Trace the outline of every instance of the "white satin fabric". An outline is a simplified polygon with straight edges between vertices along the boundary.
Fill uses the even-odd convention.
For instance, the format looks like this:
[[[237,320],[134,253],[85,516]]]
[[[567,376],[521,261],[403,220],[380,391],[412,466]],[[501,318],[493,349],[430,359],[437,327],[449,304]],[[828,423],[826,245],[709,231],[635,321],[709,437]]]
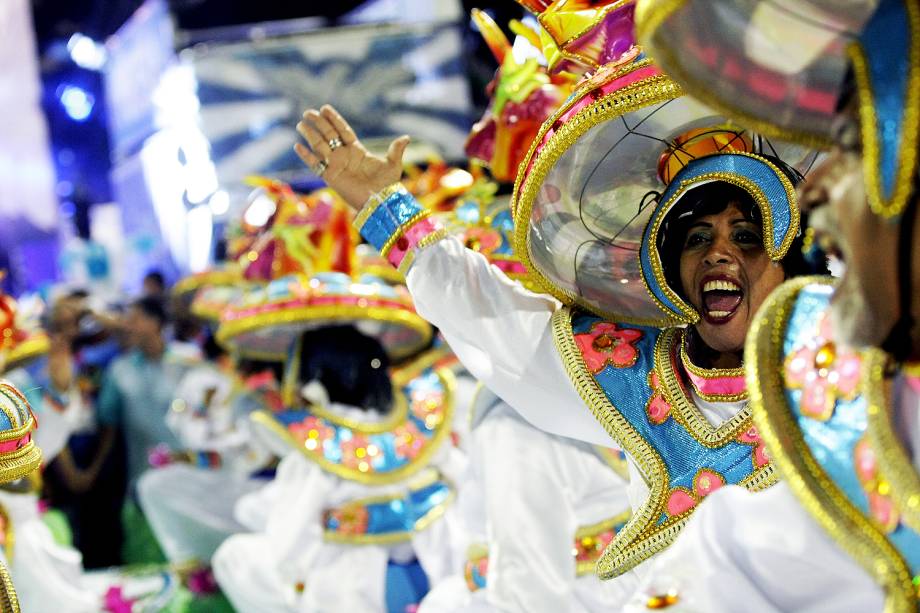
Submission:
[[[0,491],[0,502],[6,510],[12,525],[14,544],[12,556],[6,562],[16,589],[22,611],[46,611],[58,613],[89,613],[101,610],[102,599],[100,594],[82,585],[83,578],[82,557],[76,549],[59,545],[55,542],[50,530],[40,518],[37,495]]]
[[[241,498],[237,506],[237,519],[253,532],[232,536],[219,547],[212,560],[215,576],[222,590],[238,611],[284,612],[359,611],[371,613],[385,611],[385,584],[388,559],[406,563],[415,556],[432,581],[436,581],[448,571],[446,560],[456,556],[450,552],[444,519],[413,535],[411,543],[390,546],[337,544],[323,541],[322,510],[361,498],[405,493],[413,479],[386,486],[369,486],[342,479],[326,472],[299,452],[288,452],[280,463],[274,480],[260,490]],[[456,480],[463,469],[463,462],[448,443],[436,453],[431,464],[452,480]],[[291,449],[269,431],[256,426],[254,433],[279,452]],[[353,419],[368,420],[368,413],[336,405],[328,407]]]
[[[167,424],[185,449],[196,452],[201,451],[219,453],[222,464],[218,469],[179,463],[148,470],[138,479],[137,494],[145,515],[167,558],[173,563],[208,562],[220,544],[228,537],[247,529],[234,517],[234,508],[239,499],[265,485],[265,480],[253,479],[248,476],[266,463],[271,454],[251,439],[248,415],[238,412],[232,377],[209,363],[194,366],[183,378],[176,391],[176,399],[166,417]]]
[[[884,601],[882,591],[856,561],[845,552],[801,505],[784,482],[753,495],[740,487],[725,487],[708,496],[694,514],[675,543],[647,565],[645,579],[626,610],[631,613],[646,610],[648,595],[676,591],[680,601],[667,610],[682,612],[726,613],[743,610],[769,613],[791,611],[814,613],[882,611]],[[895,381],[903,443],[912,451],[915,465],[920,465],[920,455],[916,441],[920,441],[920,395],[902,381]]]
[[[462,516],[467,544],[487,543],[489,551],[487,587],[471,594],[462,575],[464,556],[455,575],[435,586],[422,603],[420,613],[484,611],[551,613],[617,610],[634,589],[638,579],[633,572],[612,581],[601,582],[594,574],[577,578],[573,542],[577,528],[610,518],[630,508],[625,482],[604,463],[591,446],[540,431],[523,420],[514,410],[487,390],[482,390],[477,398],[470,445],[470,473],[463,487],[457,508]]]

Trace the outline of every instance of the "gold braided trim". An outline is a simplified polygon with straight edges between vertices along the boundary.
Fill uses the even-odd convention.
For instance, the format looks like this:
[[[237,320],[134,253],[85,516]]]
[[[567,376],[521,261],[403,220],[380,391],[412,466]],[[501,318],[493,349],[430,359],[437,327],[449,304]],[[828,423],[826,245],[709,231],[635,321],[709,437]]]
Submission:
[[[655,344],[655,367],[659,380],[663,385],[667,399],[671,405],[672,415],[679,424],[684,427],[698,443],[709,448],[722,447],[738,437],[743,432],[750,428],[752,424],[750,407],[747,405],[717,428],[713,427],[688,395],[681,382],[682,378],[675,368],[675,359],[677,355],[677,349],[682,343],[684,329],[673,328],[662,331]]]
[[[670,517],[665,524],[658,526],[657,521],[666,508],[670,477],[667,467],[660,455],[635,429],[612,404],[593,376],[589,372],[575,342],[571,325],[572,309],[564,306],[553,315],[552,326],[555,343],[570,379],[581,397],[604,428],[637,464],[649,488],[649,496],[606,549],[597,563],[597,574],[602,579],[608,579],[622,574],[669,546],[692,514],[695,507],[679,515]],[[756,470],[738,484],[752,491],[759,491],[774,484],[777,480],[773,467],[769,464]],[[701,428],[695,433],[686,425],[682,424],[702,444],[706,444],[707,434]],[[730,421],[733,431],[741,429],[736,422],[749,423],[749,417],[737,417]],[[656,357],[662,353],[656,349]],[[672,411],[680,411],[672,405]],[[663,345],[656,343],[656,348]]]
[[[380,253],[382,257],[386,258],[393,247],[406,232],[421,221],[430,217],[433,212],[429,209],[422,209],[405,222],[391,235],[380,249]]]
[[[428,234],[418,241],[417,245],[410,249],[406,254],[398,267],[398,271],[403,275],[407,275],[409,270],[414,262],[417,252],[424,249],[449,236],[445,228],[440,228],[429,234]]]
[[[846,551],[882,586],[886,593],[885,612],[916,611],[916,597],[909,568],[897,550],[871,521],[867,519],[830,478],[816,459],[805,441],[798,422],[786,398],[783,374],[783,342],[788,321],[800,290],[812,283],[831,284],[828,280],[815,277],[799,277],[783,284],[768,298],[755,317],[747,337],[745,352],[748,385],[755,423],[770,452],[773,463],[803,506]]]
[[[334,322],[364,320],[403,326],[419,334],[418,342],[410,346],[387,348],[389,353],[396,359],[407,357],[417,352],[419,348],[429,344],[433,334],[430,324],[413,311],[379,307],[361,307],[357,305],[331,305],[329,306],[314,306],[259,313],[247,317],[223,321],[219,327],[216,336],[218,342],[231,347],[238,352],[247,356],[260,357],[274,361],[283,361],[286,357],[286,351],[275,352],[267,351],[253,351],[239,345],[239,337],[264,328],[302,323],[312,323],[316,327],[328,325]]]
[[[380,205],[393,195],[401,192],[408,193],[400,182],[396,182],[386,187],[375,194],[373,194],[357,213],[353,221],[353,226],[360,231],[360,230],[367,222]]]
[[[449,490],[449,495],[445,500],[436,505],[414,523],[412,532],[396,532],[384,534],[350,534],[324,529],[323,536],[325,541],[348,545],[387,545],[407,542],[411,540],[414,533],[425,530],[444,515],[447,509],[456,499],[456,488],[452,481],[433,468],[416,477],[408,486],[410,491],[415,491],[431,485],[438,481],[444,482]],[[348,502],[338,508],[366,506],[372,504],[386,503],[403,499],[405,494],[392,494],[363,498]]]
[[[916,170],[918,138],[920,131],[920,9],[914,0],[902,0],[908,15],[911,38],[909,53],[909,73],[906,91],[906,98],[898,151],[894,192],[889,200],[885,197],[879,170],[881,154],[877,128],[878,122],[868,64],[864,48],[858,41],[851,42],[847,49],[847,55],[851,62],[857,84],[861,129],[863,164],[866,190],[870,207],[875,214],[887,218],[895,217],[902,213],[913,190],[913,177]]]
[[[549,172],[559,159],[582,135],[595,126],[645,107],[679,97],[682,93],[680,87],[665,75],[655,75],[636,82],[607,95],[585,107],[559,127],[536,155],[536,149],[546,133],[553,128],[560,117],[581,100],[582,96],[573,96],[548,120],[543,124],[528,153],[522,162],[517,176],[511,205],[515,223],[513,239],[514,250],[541,289],[567,305],[576,305],[609,320],[636,325],[665,326],[683,323],[678,318],[665,316],[649,319],[628,317],[620,313],[606,312],[590,304],[575,293],[557,285],[533,263],[529,245],[529,224],[535,200]],[[646,59],[630,64],[606,78],[608,82],[651,65],[651,61]],[[535,154],[532,170],[524,179],[522,173]]]
[[[669,474],[665,463],[658,453],[634,428],[611,403],[609,399],[589,372],[575,342],[571,325],[573,311],[568,307],[562,307],[552,315],[552,328],[555,344],[569,377],[579,394],[595,417],[609,434],[637,464],[649,488],[649,497],[633,514],[632,518],[619,533],[614,541],[608,545],[597,564],[597,573],[600,578],[607,579],[624,573],[652,554],[644,555],[639,554],[636,559],[625,560],[619,551],[635,546],[658,518],[665,503],[666,489],[669,482]]]
[[[743,367],[731,369],[708,369],[697,366],[690,358],[687,349],[689,334],[685,332],[679,349],[682,366],[693,375],[704,379],[735,378],[743,376],[745,372]],[[711,394],[703,392],[692,378],[688,378],[688,382],[699,397],[709,402],[734,402],[748,399],[747,391],[737,394]]]
[[[626,510],[618,515],[593,524],[581,527],[576,531],[575,538],[576,542],[586,538],[595,538],[605,532],[612,530],[618,525],[628,521],[631,515],[631,510]],[[576,561],[576,576],[580,577],[593,574],[597,571],[597,561]]]
[[[773,124],[769,121],[733,106],[730,101],[724,100],[713,94],[709,83],[695,81],[683,68],[683,63],[667,44],[659,47],[656,43],[656,34],[665,21],[672,18],[677,11],[684,8],[689,0],[637,0],[635,15],[635,29],[637,41],[665,72],[673,77],[689,94],[727,117],[731,117],[740,124],[768,136],[779,138],[815,148],[827,149],[833,146],[833,140],[826,134],[799,131]]]
[[[436,369],[436,373],[445,389],[445,408],[442,420],[436,427],[434,434],[417,456],[406,464],[394,470],[383,473],[364,473],[327,460],[324,456],[310,452],[301,445],[282,424],[278,422],[270,411],[258,410],[251,413],[250,418],[254,423],[264,427],[293,449],[301,451],[305,457],[314,462],[326,471],[344,479],[367,485],[385,485],[395,483],[417,473],[428,465],[431,458],[450,434],[454,408],[454,396],[456,385],[453,373],[445,369]]]
[[[868,432],[871,445],[876,454],[881,472],[891,485],[891,494],[905,524],[916,532],[920,532],[920,477],[895,430],[892,420],[892,408],[894,404],[890,394],[889,382],[885,378],[889,358],[883,351],[876,349],[868,349],[863,352],[864,375],[861,384],[861,392],[867,403]]]
[[[0,612],[5,613],[20,613],[20,606],[17,594],[11,578],[5,565],[0,562]]]
[[[790,206],[790,225],[778,249],[773,247],[774,226],[773,221],[773,210],[769,200],[758,185],[749,178],[735,173],[713,172],[683,180],[678,188],[668,201],[657,207],[650,230],[648,254],[656,283],[669,299],[676,305],[678,312],[675,316],[681,323],[694,324],[701,320],[698,312],[671,288],[667,282],[660,254],[657,248],[659,230],[668,213],[678,201],[690,190],[707,181],[718,181],[732,184],[746,191],[757,204],[761,214],[764,249],[772,261],[779,261],[785,256],[798,231],[800,222],[795,189],[788,177],[772,163],[757,155],[741,152],[734,152],[730,155],[741,155],[755,159],[769,167],[784,187]],[[673,312],[672,308],[650,292],[657,305],[665,312]],[[646,286],[651,287],[649,282],[646,278]],[[640,262],[640,270],[645,274]]]

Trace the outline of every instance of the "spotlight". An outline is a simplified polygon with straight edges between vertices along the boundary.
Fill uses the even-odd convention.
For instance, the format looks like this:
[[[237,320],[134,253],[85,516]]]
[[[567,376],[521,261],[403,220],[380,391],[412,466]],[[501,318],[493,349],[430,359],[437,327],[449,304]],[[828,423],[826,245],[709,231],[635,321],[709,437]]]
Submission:
[[[69,40],[67,44],[67,48],[73,61],[82,68],[90,70],[101,70],[105,63],[107,58],[106,50],[104,46],[94,41],[90,38],[80,33],[75,33]]]
[[[95,103],[95,99],[93,95],[80,87],[68,85],[60,89],[59,98],[68,116],[75,121],[82,122],[87,120],[92,112]]]

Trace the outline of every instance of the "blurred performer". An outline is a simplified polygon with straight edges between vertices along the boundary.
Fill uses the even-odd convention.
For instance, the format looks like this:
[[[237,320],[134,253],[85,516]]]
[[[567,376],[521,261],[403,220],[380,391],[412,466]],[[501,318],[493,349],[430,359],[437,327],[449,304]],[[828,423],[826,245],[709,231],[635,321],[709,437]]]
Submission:
[[[730,488],[708,501],[673,549],[659,560],[646,591],[636,598],[636,609],[669,603],[674,610],[853,611],[916,611],[920,570],[920,479],[916,470],[920,463],[920,386],[917,382],[920,336],[916,316],[920,309],[920,257],[917,252],[917,170],[920,7],[914,2],[884,0],[864,3],[797,2],[793,7],[774,3],[643,2],[639,30],[649,40],[653,53],[691,89],[732,113],[775,133],[833,144],[834,149],[803,191],[802,206],[813,210],[815,242],[846,266],[837,288],[825,282],[800,280],[781,286],[766,303],[745,347],[756,420],[768,449],[787,481],[764,496],[752,497]],[[707,72],[693,60],[709,57],[738,70]],[[755,84],[769,84],[770,96],[754,94]]]
[[[165,450],[160,457],[161,465],[145,472],[138,481],[138,495],[141,506],[168,560],[176,564],[200,563],[207,564],[221,542],[229,536],[246,529],[233,517],[233,508],[239,498],[263,485],[265,481],[251,477],[269,464],[271,454],[252,444],[249,429],[249,413],[254,409],[251,392],[234,372],[230,356],[210,337],[204,347],[206,361],[192,368],[181,381],[166,421],[179,440],[183,451],[173,454]]]

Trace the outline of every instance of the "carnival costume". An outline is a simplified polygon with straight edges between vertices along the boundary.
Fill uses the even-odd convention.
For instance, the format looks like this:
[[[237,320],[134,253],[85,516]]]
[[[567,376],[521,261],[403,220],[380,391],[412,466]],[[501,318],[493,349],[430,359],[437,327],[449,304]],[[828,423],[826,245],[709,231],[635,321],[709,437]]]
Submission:
[[[426,553],[440,559],[445,539],[438,521],[456,493],[442,468],[450,462],[453,378],[448,370],[431,367],[429,355],[392,370],[393,404],[385,414],[324,402],[321,390],[305,399],[301,389],[310,382],[298,381],[300,348],[298,340],[304,331],[346,324],[380,341],[393,361],[416,354],[431,341],[431,327],[417,315],[405,289],[363,271],[380,266],[379,258],[361,262],[357,257],[351,225],[339,223],[345,207],[328,192],[321,192],[299,216],[312,231],[302,246],[301,273],[272,278],[260,292],[251,293],[225,311],[217,337],[242,355],[264,356],[287,355],[283,406],[253,414],[254,430],[281,460],[275,479],[263,489],[240,500],[236,514],[254,532],[229,538],[214,556],[214,569],[221,587],[238,609],[263,611],[322,610],[334,602],[337,609],[383,610],[387,562],[392,557],[405,561],[416,555],[426,571],[443,563],[426,564]]]
[[[738,483],[757,491],[776,481],[746,404],[743,370],[707,371],[688,361],[682,325],[697,322],[699,315],[665,283],[657,239],[665,216],[689,189],[715,180],[730,183],[750,193],[764,221],[764,248],[772,260],[781,261],[798,231],[798,210],[792,183],[764,154],[776,152],[805,172],[815,157],[804,149],[770,143],[733,125],[698,102],[681,95],[680,88],[633,47],[615,64],[609,64],[582,82],[565,104],[544,124],[518,174],[513,204],[517,252],[545,289],[569,306],[558,308],[555,301],[519,290],[500,277],[481,256],[465,251],[396,184],[373,196],[355,220],[364,237],[406,275],[418,310],[439,327],[456,353],[475,375],[534,424],[546,430],[604,445],[621,444],[631,460],[633,516],[599,561],[598,572],[605,579],[624,573],[666,547],[703,498],[725,484]],[[486,355],[490,366],[474,371],[473,364]],[[593,414],[602,429],[586,417]]]
[[[527,611],[604,611],[618,608],[631,592],[630,582],[599,583],[593,569],[603,550],[629,518],[629,503],[626,493],[627,467],[619,451],[594,449],[589,445],[543,432],[529,424],[489,390],[481,386],[472,405],[463,416],[470,432],[466,448],[470,467],[460,486],[458,503],[450,510],[459,512],[462,542],[456,547],[465,554],[460,567],[454,567],[454,575],[433,586],[420,607],[420,613],[474,610],[480,607]],[[439,216],[448,231],[470,249],[481,254],[510,278],[529,286],[528,275],[511,247],[513,224],[507,199],[489,200],[465,200],[450,214]],[[549,509],[545,504],[546,492],[555,492],[556,499]]]
[[[820,2],[770,3],[641,2],[637,30],[655,55],[687,88],[734,116],[767,132],[806,142],[855,147],[845,128],[858,117],[868,207],[886,219],[902,216],[898,263],[901,317],[881,349],[851,350],[836,342],[829,313],[833,287],[824,281],[794,280],[775,290],[747,338],[746,359],[755,420],[774,461],[789,485],[756,500],[729,490],[715,497],[674,548],[656,564],[673,578],[649,589],[695,609],[731,611],[731,602],[720,603],[709,597],[712,585],[736,585],[732,602],[761,603],[780,609],[917,611],[920,562],[918,453],[920,392],[912,370],[893,364],[892,356],[903,359],[910,342],[911,253],[916,197],[911,191],[916,172],[920,9],[915,2],[896,0],[845,4]],[[725,515],[746,518],[716,542],[711,539]],[[854,74],[857,114],[847,111],[848,69]],[[725,559],[748,558],[737,553],[750,547],[753,533],[755,544],[748,563],[727,566]]]

